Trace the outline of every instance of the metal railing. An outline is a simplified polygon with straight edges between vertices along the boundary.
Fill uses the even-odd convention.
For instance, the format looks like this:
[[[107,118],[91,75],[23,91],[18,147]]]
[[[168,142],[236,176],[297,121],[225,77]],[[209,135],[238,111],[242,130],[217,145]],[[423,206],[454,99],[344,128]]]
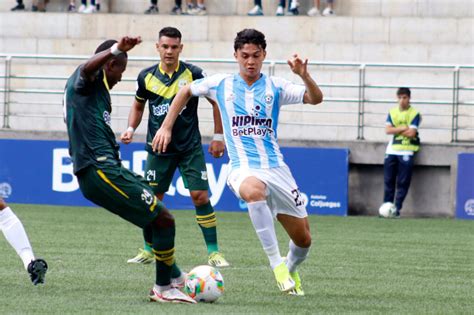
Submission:
[[[474,71],[474,65],[411,64],[322,62],[309,62],[308,66],[335,69],[347,69],[357,74],[358,81],[353,83],[339,82],[319,82],[319,86],[323,89],[357,90],[357,96],[348,98],[338,97],[325,97],[324,103],[341,103],[357,105],[357,110],[347,111],[323,111],[327,114],[357,116],[357,124],[347,124],[338,123],[338,118],[331,119],[324,123],[295,123],[290,121],[279,124],[291,124],[325,127],[356,128],[357,132],[353,139],[366,140],[365,133],[366,128],[384,128],[384,118],[380,119],[381,124],[371,124],[366,122],[366,118],[372,115],[387,115],[387,111],[371,111],[366,109],[368,104],[394,104],[394,99],[368,97],[369,91],[388,89],[392,91],[402,85],[415,90],[438,91],[448,91],[452,95],[451,99],[442,99],[412,100],[412,104],[451,106],[450,116],[436,110],[431,110],[428,116],[450,117],[451,123],[450,128],[435,126],[423,126],[423,129],[441,130],[450,131],[450,142],[456,142],[467,141],[474,142],[474,138],[469,137],[460,139],[459,131],[473,132],[472,124],[463,127],[459,126],[459,118],[463,117],[470,120],[474,117],[474,99],[461,100],[460,92],[474,92],[474,79],[472,75]],[[0,59],[4,64],[2,75],[0,71],[0,93],[3,93],[2,128],[10,128],[10,117],[37,117],[56,119],[63,117],[58,110],[58,114],[12,114],[11,106],[17,104],[12,101],[12,94],[32,94],[37,96],[32,104],[48,106],[60,104],[63,97],[59,97],[57,103],[42,102],[41,97],[48,94],[57,95],[63,95],[63,89],[34,88],[28,87],[22,89],[12,82],[24,80],[45,81],[60,81],[65,83],[70,73],[64,73],[53,75],[46,75],[27,72],[23,74],[15,73],[15,61],[24,61],[19,64],[40,64],[46,61],[61,65],[70,61],[76,61],[76,65],[90,57],[86,56],[50,55],[0,54]],[[419,84],[384,84],[367,82],[367,75],[371,70],[394,69],[416,71],[428,70],[439,71],[444,71],[444,75],[452,75],[452,84],[439,85]],[[209,64],[211,68],[220,65],[232,65],[236,63],[234,59],[226,59],[190,58],[185,60],[194,64]],[[276,75],[278,67],[287,64],[282,60],[271,60],[264,62],[265,72],[270,75]],[[129,67],[142,62],[156,63],[158,58],[150,57],[129,57]],[[111,95],[118,97],[130,97],[134,96],[134,91],[112,91]],[[461,85],[461,72],[472,72],[467,84]],[[311,110],[297,110],[285,107],[282,112],[296,112],[307,113]],[[465,114],[460,114],[460,106],[466,106],[470,109]],[[135,77],[122,78],[122,82],[135,82]],[[114,118],[126,120],[126,116]],[[130,106],[126,104],[117,107]]]

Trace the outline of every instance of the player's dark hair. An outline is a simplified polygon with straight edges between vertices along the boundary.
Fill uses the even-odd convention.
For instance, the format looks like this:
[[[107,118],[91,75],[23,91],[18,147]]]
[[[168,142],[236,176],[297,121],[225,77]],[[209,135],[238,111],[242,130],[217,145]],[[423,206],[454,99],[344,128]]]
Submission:
[[[182,37],[182,35],[181,33],[177,28],[173,27],[163,27],[159,32],[159,34],[158,39],[159,39],[164,36],[172,38],[178,38],[180,41]]]
[[[266,44],[265,35],[261,32],[257,30],[253,29],[245,29],[239,32],[238,32],[236,37],[234,41],[234,51],[238,51],[237,50],[242,48],[245,44],[252,44],[256,45],[260,47],[264,50],[266,49]]]
[[[403,87],[399,87],[401,88],[398,88],[397,92],[397,96],[403,95],[407,95],[410,99],[411,95],[411,92],[409,88]]]
[[[102,43],[96,48],[95,53],[96,54],[111,48],[117,41],[112,39],[108,39],[110,40],[107,40]],[[127,53],[125,52],[124,52],[119,55],[120,56],[128,57]]]

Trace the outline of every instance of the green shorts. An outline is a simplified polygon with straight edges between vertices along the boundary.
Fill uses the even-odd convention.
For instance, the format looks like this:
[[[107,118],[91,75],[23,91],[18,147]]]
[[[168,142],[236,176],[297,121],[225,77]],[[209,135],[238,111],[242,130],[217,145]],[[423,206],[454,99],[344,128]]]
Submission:
[[[164,206],[154,195],[144,178],[119,165],[115,166],[99,166],[92,165],[81,171],[77,176],[80,188],[83,194],[87,199],[119,216],[128,221],[142,228],[154,220]]]
[[[176,168],[178,168],[183,179],[185,187],[191,191],[208,190],[209,188],[206,165],[202,146],[199,146],[194,149],[188,151],[184,153],[171,156],[160,156],[148,153],[145,169],[145,177],[155,194],[167,192],[172,181]]]

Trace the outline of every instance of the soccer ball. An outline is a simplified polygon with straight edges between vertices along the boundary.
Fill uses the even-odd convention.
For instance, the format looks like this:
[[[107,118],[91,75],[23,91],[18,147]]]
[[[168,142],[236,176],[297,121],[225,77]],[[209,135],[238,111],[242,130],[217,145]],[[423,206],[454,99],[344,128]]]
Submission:
[[[223,294],[224,288],[224,281],[222,276],[218,270],[210,266],[206,265],[202,265],[196,267],[190,271],[187,275],[184,289],[187,294],[197,302],[203,302],[210,303],[214,302]]]
[[[386,202],[382,204],[379,209],[379,214],[381,217],[388,218],[396,216],[397,209],[396,208],[394,204],[390,202]]]

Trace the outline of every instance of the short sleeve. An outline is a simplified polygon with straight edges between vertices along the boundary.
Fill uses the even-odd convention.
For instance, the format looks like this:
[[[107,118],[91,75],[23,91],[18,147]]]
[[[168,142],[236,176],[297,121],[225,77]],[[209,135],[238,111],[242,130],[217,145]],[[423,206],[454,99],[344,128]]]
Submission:
[[[280,90],[280,105],[299,104],[303,103],[304,93],[306,92],[306,88],[304,85],[291,83],[292,82],[282,78],[272,77],[273,84]]]
[[[388,126],[394,126],[392,119],[390,114],[387,115],[386,124]]]
[[[421,115],[418,113],[412,120],[410,123],[410,124],[409,128],[418,129],[419,126],[421,122]]]
[[[145,103],[147,100],[147,92],[143,73],[140,73],[136,81],[136,89],[135,98],[138,102],[143,103]]]
[[[193,80],[193,81],[196,80],[201,79],[205,77],[203,70],[199,67],[192,65],[190,65],[190,69],[192,74]]]
[[[193,81],[190,86],[191,92],[193,96],[201,97],[201,96],[210,98],[214,100],[216,99],[216,90],[219,85],[228,75],[224,74],[218,74]]]
[[[82,70],[82,69],[84,65],[81,65],[78,70],[78,74],[74,82],[74,90],[79,93],[84,95],[89,94],[93,91],[94,83],[93,81],[87,80],[87,78],[83,75]],[[96,76],[96,80],[101,80],[103,79],[103,75],[101,71],[99,71]]]

